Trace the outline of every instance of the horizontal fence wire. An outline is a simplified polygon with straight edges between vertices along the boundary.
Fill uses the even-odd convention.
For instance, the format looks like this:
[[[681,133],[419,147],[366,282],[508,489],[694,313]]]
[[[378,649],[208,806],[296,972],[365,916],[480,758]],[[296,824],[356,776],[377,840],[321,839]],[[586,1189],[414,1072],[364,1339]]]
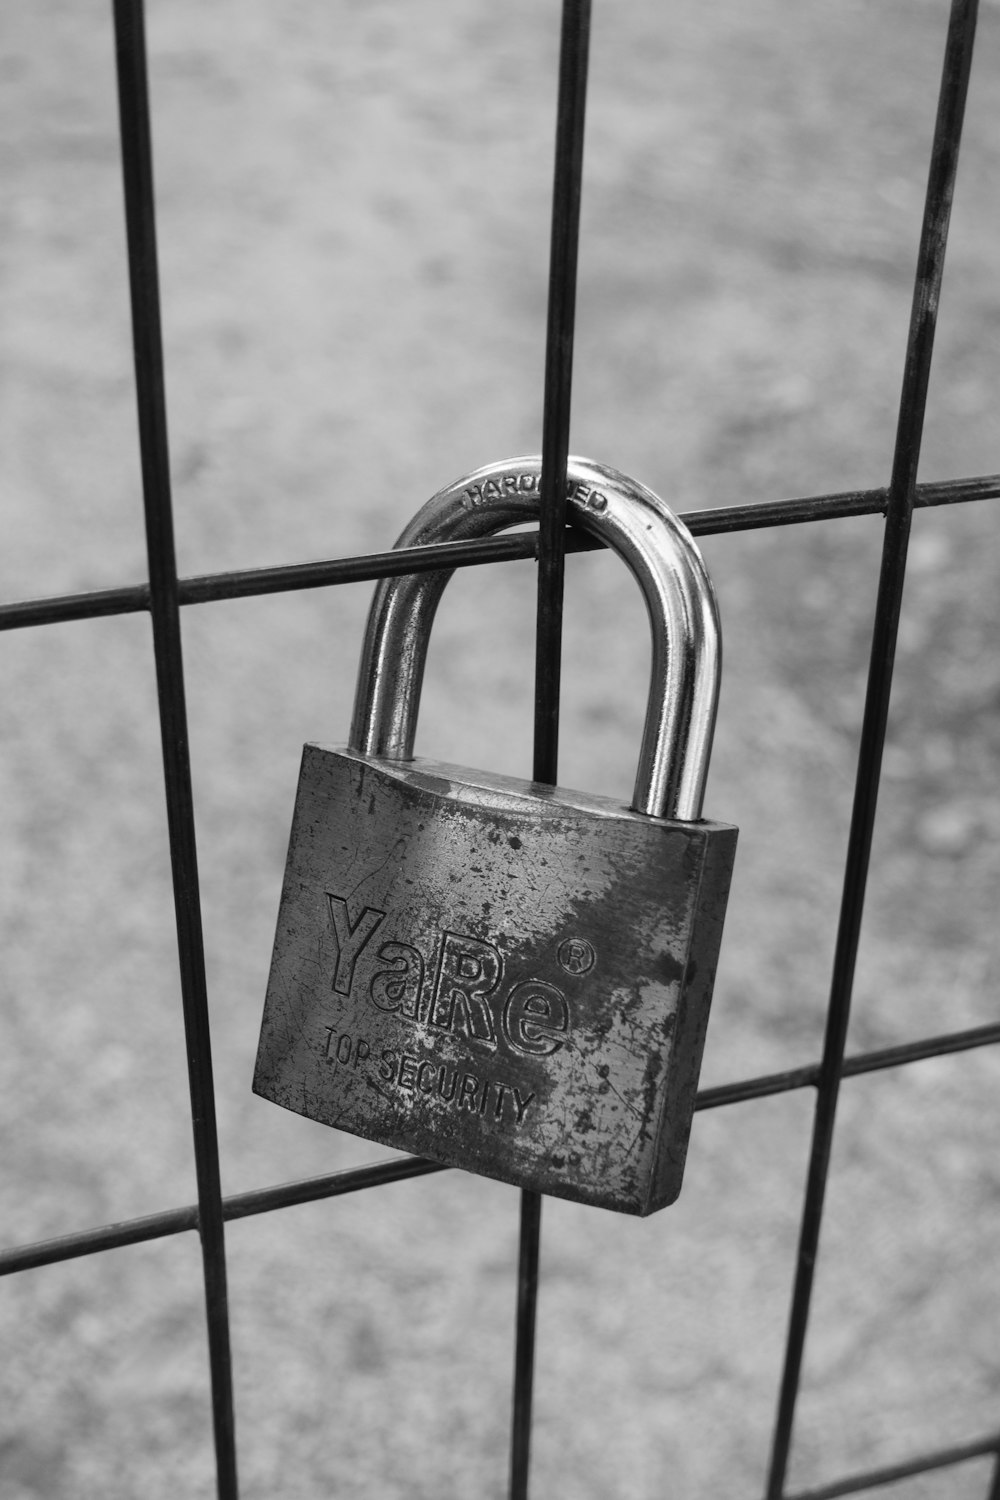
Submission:
[[[997,1455],[1000,1451],[1000,1432],[976,1442],[945,1448],[921,1455],[905,1462],[866,1471],[820,1487],[788,1494],[785,1500],[836,1500],[840,1497],[893,1484],[924,1473],[951,1467],[979,1458]]]
[[[178,580],[178,602],[183,606],[363,582],[407,574],[538,558],[538,530],[527,530],[513,535],[382,551],[353,557],[192,576]],[[886,514],[889,489],[883,487],[783,500],[759,502],[678,513],[693,536],[719,535],[836,519]],[[0,603],[0,631],[147,611],[150,607],[149,585],[132,585]],[[913,507],[919,509],[1000,499],[1000,473],[918,484]],[[604,549],[604,542],[569,525],[564,546],[571,553]]]
[[[354,1192],[449,1169],[421,1158],[401,1156],[329,1174],[249,1191],[222,1199],[223,1218],[227,1221]],[[197,1228],[198,1207],[190,1205],[118,1223],[85,1230],[31,1244],[0,1251],[0,1276],[131,1244],[140,1243]],[[843,1078],[855,1077],[1000,1042],[1000,1022],[854,1055],[844,1060]],[[764,1075],[698,1091],[694,1109],[701,1111],[778,1095],[819,1084],[822,1064],[818,1062],[772,1074]]]

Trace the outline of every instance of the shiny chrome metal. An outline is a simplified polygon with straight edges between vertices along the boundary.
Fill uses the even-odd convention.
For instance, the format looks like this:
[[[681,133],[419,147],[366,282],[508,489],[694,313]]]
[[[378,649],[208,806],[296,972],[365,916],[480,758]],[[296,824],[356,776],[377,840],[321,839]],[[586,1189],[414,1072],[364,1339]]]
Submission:
[[[715,721],[721,665],[721,636],[714,590],[697,547],[686,528],[654,492],[617,471],[584,458],[570,456],[568,472],[572,521],[618,552],[637,579],[648,607],[652,641],[651,682],[632,805],[646,815],[692,821],[700,818]],[[450,571],[383,579],[375,590],[362,653],[349,747],[382,760],[412,760],[418,707],[431,625]],[[397,548],[479,538],[538,517],[541,457],[528,456],[486,466],[440,490],[417,514],[398,538]]]

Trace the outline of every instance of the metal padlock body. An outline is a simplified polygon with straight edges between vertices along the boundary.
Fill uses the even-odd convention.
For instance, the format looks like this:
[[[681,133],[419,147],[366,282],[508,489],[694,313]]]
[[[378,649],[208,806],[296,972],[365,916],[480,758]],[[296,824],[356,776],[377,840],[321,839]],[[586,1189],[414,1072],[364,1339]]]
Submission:
[[[642,1215],[673,1202],[680,1188],[737,832],[705,820],[655,818],[607,799],[401,755],[411,745],[429,622],[426,575],[382,588],[373,608],[367,644],[382,643],[362,664],[352,741],[365,750],[305,746],[253,1088],[284,1107],[368,1138],[535,1190]],[[438,495],[427,508],[440,539],[477,485],[513,480],[527,498],[539,461],[526,458],[486,470]],[[633,498],[638,488],[612,471],[572,459],[571,480],[593,530],[618,543],[592,499]],[[667,722],[678,701],[651,693],[650,714],[667,740],[685,730],[710,739],[715,697],[699,731],[681,692],[679,723]],[[476,513],[478,533],[509,523],[510,506],[495,501]],[[704,765],[680,792],[681,801],[699,799]],[[419,516],[400,543],[427,536]],[[645,768],[661,774],[664,760],[654,753]],[[672,671],[691,675],[675,649]],[[648,578],[630,557],[649,600]],[[383,740],[391,753],[365,753]]]
[[[255,1088],[281,1105],[381,1143],[551,1194],[643,1215],[674,1200],[679,1193],[732,863],[735,831],[722,825],[654,820],[610,801],[418,759],[408,764],[376,761],[352,751],[307,745],[304,752]]]

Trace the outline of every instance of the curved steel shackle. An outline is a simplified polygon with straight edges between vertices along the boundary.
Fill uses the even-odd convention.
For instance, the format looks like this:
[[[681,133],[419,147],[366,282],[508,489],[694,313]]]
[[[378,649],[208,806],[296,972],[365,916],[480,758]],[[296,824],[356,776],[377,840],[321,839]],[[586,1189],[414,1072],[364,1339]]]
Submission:
[[[567,470],[572,520],[622,556],[641,587],[648,608],[652,638],[651,683],[632,806],[637,811],[653,816],[693,820],[699,819],[715,721],[721,661],[721,640],[714,590],[697,547],[686,528],[653,492],[611,468],[571,455]],[[361,660],[349,747],[362,754],[389,760],[412,760],[417,714],[431,624],[450,571],[387,578],[379,582],[371,605]],[[414,517],[395,543],[400,547],[480,538],[538,517],[541,459],[535,455],[489,465],[439,491]]]

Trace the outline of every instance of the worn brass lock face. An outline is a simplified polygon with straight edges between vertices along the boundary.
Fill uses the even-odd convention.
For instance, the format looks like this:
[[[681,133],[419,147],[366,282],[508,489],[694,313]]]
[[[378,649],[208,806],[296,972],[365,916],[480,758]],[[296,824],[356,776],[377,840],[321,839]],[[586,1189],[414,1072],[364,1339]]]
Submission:
[[[305,746],[254,1082],[256,1092],[306,1116],[383,1143],[539,1191],[642,1215],[673,1201],[680,1189],[737,832],[698,817],[714,719],[719,649],[714,598],[694,543],[659,499],[614,471],[574,458],[569,473],[574,514],[624,556],[642,584],[653,622],[653,681],[633,809],[608,799],[411,757],[429,625],[448,574],[413,576],[380,584],[371,610],[349,749]],[[399,545],[488,533],[537,513],[538,459],[491,466],[439,493],[404,532]],[[650,815],[661,804],[686,813],[684,820]]]

